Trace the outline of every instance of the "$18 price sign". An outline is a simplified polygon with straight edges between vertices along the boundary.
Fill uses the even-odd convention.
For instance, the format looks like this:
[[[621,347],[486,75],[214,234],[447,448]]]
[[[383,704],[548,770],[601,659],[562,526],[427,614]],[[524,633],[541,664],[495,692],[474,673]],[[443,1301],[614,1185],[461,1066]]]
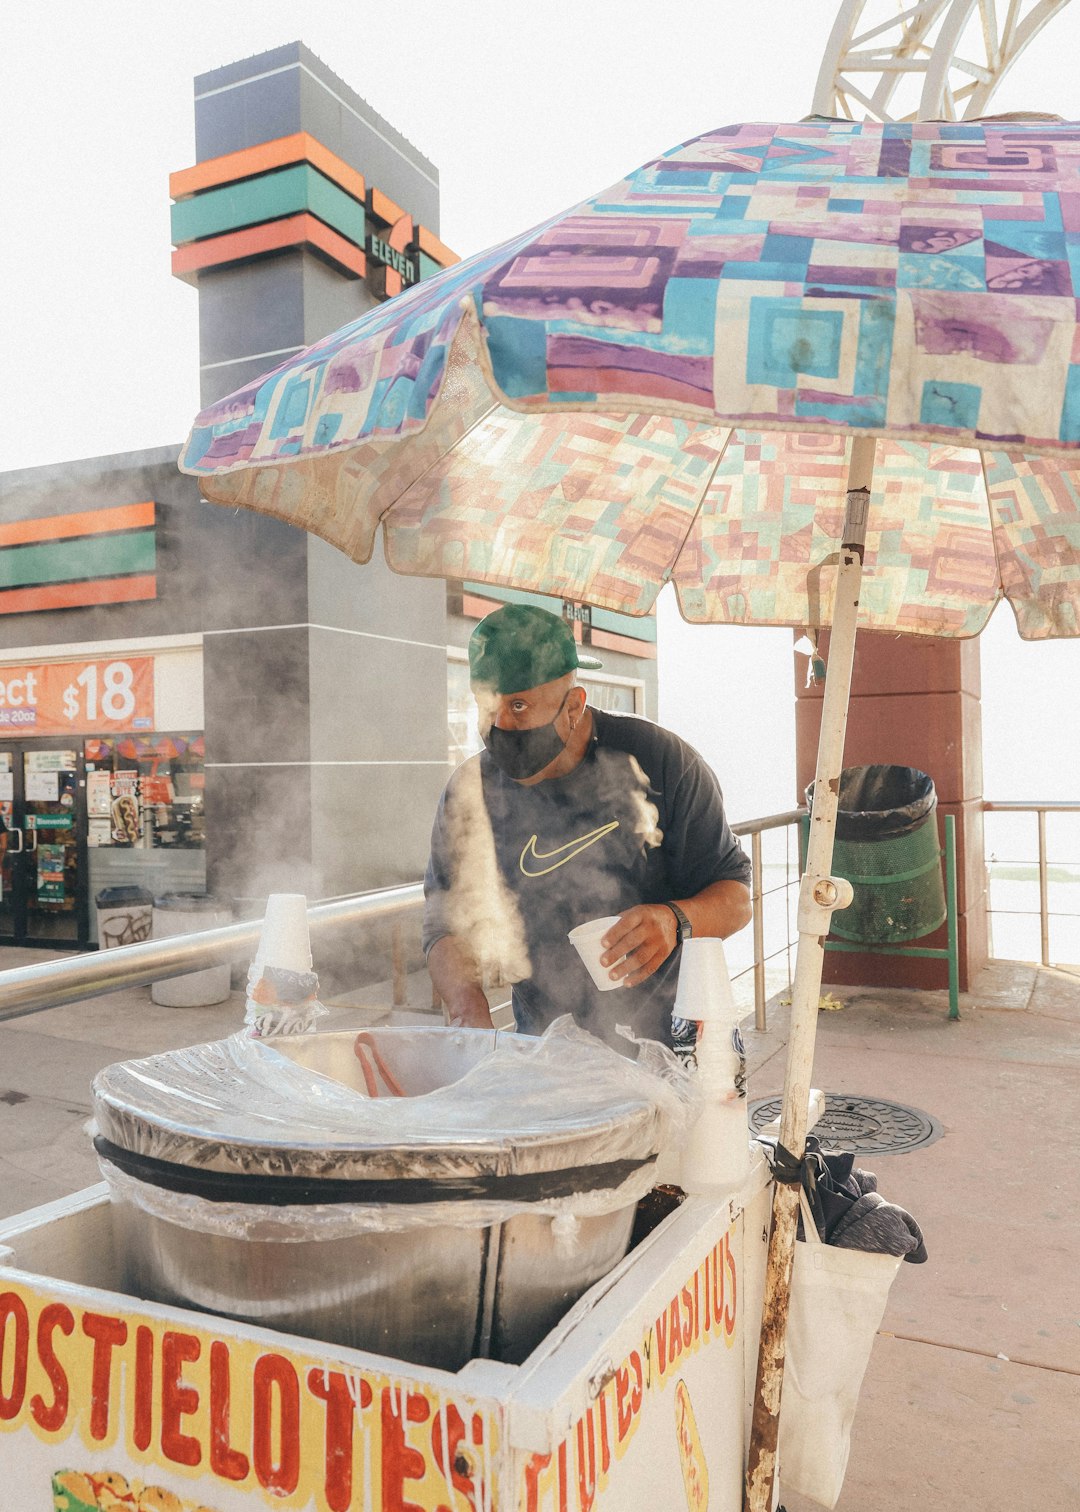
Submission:
[[[110,722],[126,724],[134,713],[136,705],[133,667],[128,661],[114,661],[103,666],[97,663],[89,663],[63,691],[63,711],[69,722],[82,718],[93,726],[98,722],[99,715]]]
[[[0,666],[0,731],[45,735],[62,732],[98,732],[146,730],[154,729],[154,663],[151,657]]]

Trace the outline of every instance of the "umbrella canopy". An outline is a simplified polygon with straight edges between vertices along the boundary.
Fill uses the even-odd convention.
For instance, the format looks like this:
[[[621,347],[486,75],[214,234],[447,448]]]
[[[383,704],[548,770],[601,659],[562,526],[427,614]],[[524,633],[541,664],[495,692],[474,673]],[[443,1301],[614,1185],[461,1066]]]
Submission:
[[[974,635],[1005,593],[1027,638],[1080,634],[1080,125],[1001,120],[883,125],[816,118],[797,124],[728,126],[684,144],[567,214],[419,285],[201,414],[182,458],[210,500],[257,509],[315,532],[363,562],[382,522],[391,567],[552,593],[640,615],[669,580],[690,620],[832,627],[810,835],[798,909],[799,940],[747,1482],[749,1512],[772,1507],[785,1328],[825,934],[848,885],[829,875],[856,623],[937,635]]]
[[[683,145],[548,225],[462,263],[365,316],[200,414],[182,460],[212,501],[255,508],[319,534],[360,562],[368,560],[381,522],[388,562],[398,571],[525,588],[643,615],[669,580],[689,621],[805,626],[830,623],[832,583],[826,560],[840,532],[851,433],[879,434],[859,625],[939,635],[975,635],[1003,593],[1011,599],[1024,638],[1080,634],[1080,337],[1080,127],[1015,121],[892,125],[813,119],[794,126],[729,126]]]

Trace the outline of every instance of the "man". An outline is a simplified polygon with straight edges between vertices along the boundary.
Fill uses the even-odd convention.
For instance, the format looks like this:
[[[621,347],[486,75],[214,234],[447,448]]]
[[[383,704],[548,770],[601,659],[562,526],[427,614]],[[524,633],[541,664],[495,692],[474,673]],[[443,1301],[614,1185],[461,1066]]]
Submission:
[[[519,1031],[539,1034],[555,1017],[570,1012],[582,1027],[624,1049],[615,1026],[628,1025],[637,1036],[672,1043],[672,1014],[682,940],[692,935],[728,937],[750,920],[749,860],[730,831],[716,778],[698,754],[678,737],[643,719],[592,709],[576,679],[577,667],[601,665],[580,655],[569,625],[555,614],[529,606],[508,605],[489,614],[474,630],[469,647],[470,674],[485,750],[455,771],[439,803],[425,884],[424,946],[432,979],[453,1023],[490,1028],[491,1021],[482,981],[494,969],[513,985],[513,1008]],[[566,934],[579,922],[618,914],[603,938],[603,963],[620,992],[596,989]]]

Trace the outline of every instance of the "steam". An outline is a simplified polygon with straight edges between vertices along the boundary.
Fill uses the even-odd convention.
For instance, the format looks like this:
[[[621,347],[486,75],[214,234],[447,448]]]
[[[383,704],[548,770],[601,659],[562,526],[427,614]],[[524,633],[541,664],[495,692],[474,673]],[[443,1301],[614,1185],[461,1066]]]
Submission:
[[[498,867],[493,830],[483,796],[479,760],[469,760],[459,771],[454,803],[446,808],[446,837],[455,872],[447,903],[447,923],[452,934],[467,943],[485,982],[500,979],[508,984],[531,977],[532,971],[523,921],[516,901]]]
[[[650,778],[632,754],[601,747],[596,751],[591,774],[591,792],[597,824],[617,817],[622,828],[629,825],[642,847],[651,849],[660,845],[663,839],[657,805],[650,800]],[[572,869],[572,889],[568,895],[573,901],[573,912],[561,925],[566,928],[609,913],[620,913],[644,898],[622,898],[621,881],[602,842],[575,858]]]
[[[635,756],[630,755],[629,763],[632,774],[638,784],[638,789],[631,792],[631,805],[635,815],[634,832],[640,835],[644,845],[649,848],[654,848],[662,844],[663,834],[658,825],[659,809],[646,797],[651,785],[648,777]],[[610,782],[605,785],[610,789]]]

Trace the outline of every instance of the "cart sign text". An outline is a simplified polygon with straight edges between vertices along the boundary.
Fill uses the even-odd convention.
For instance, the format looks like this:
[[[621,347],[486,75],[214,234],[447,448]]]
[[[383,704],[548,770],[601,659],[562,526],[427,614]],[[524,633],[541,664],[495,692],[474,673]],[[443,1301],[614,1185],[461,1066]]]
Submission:
[[[490,1507],[494,1432],[490,1414],[423,1385],[303,1355],[266,1343],[186,1328],[159,1317],[88,1310],[17,1285],[0,1292],[0,1432],[25,1429],[43,1444],[54,1446],[50,1474],[75,1476],[91,1459],[100,1466],[103,1451],[114,1454],[119,1475],[153,1480],[164,1472],[192,1483],[186,1494],[213,1506],[215,1485],[250,1494],[257,1504],[340,1512],[356,1507],[432,1512],[445,1507],[480,1512]]]
[[[624,1456],[653,1400],[677,1379],[688,1358],[710,1343],[734,1344],[737,1323],[738,1287],[737,1268],[733,1246],[736,1230],[730,1229],[659,1312],[640,1342],[605,1380],[593,1404],[577,1420],[553,1454],[532,1454],[526,1469],[522,1512],[591,1512],[604,1490],[613,1464]],[[688,1456],[694,1459],[696,1428],[691,1428],[686,1447],[680,1445],[686,1476]],[[672,1487],[671,1507],[678,1506],[683,1495],[682,1487]]]

